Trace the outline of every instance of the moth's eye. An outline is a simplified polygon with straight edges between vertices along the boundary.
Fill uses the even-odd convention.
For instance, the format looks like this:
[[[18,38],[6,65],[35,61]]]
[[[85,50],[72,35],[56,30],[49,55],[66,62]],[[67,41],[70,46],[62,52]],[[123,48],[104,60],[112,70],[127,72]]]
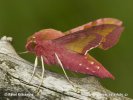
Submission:
[[[30,44],[31,48],[35,48],[36,44],[35,40],[34,42],[33,40]]]
[[[34,49],[36,45],[35,37],[34,36],[30,36],[27,40],[27,42],[26,47],[28,51],[33,52],[34,52]]]
[[[34,49],[36,45],[36,42],[34,41],[29,41],[28,43],[27,41],[26,47],[28,51],[33,52],[34,52]]]

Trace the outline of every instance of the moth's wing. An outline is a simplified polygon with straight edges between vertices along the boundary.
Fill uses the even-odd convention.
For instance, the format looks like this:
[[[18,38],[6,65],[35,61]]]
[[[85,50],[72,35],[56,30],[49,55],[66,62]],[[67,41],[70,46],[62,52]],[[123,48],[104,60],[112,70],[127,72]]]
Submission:
[[[111,47],[116,44],[118,40],[123,29],[121,26],[114,25],[109,24],[105,24],[97,26],[96,26],[75,32],[72,34],[68,34],[62,37],[58,38],[52,41],[55,43],[63,45],[68,49],[69,49],[76,52],[84,54],[85,54],[87,50],[88,51],[92,49],[97,47],[98,46],[103,49],[107,49]]]
[[[120,35],[123,29],[122,27],[121,29],[122,25],[122,21],[119,20],[114,18],[100,18],[102,19],[98,19],[96,20],[83,25],[72,29],[66,32],[65,33],[65,34],[69,34],[77,32],[81,30],[90,29],[88,28],[93,28],[95,26],[100,26],[106,24],[114,25],[119,26],[119,28],[111,31],[113,31],[112,33],[104,32],[106,33],[102,32],[98,32],[99,30],[96,31],[101,35],[103,36],[103,40],[101,44],[100,46],[99,44],[99,48],[104,49],[102,50],[106,50],[110,48],[118,42]],[[105,29],[102,31],[106,30],[105,31],[109,29]],[[95,27],[94,29],[96,29]]]
[[[94,31],[102,36],[102,40],[99,46],[97,46],[101,49],[106,50],[112,47],[116,44],[118,43],[116,42],[118,42],[122,32],[124,28],[123,26],[119,26],[111,24],[110,25],[108,24],[109,25],[104,24],[99,26],[93,27],[89,30],[94,30]]]
[[[105,69],[103,65],[90,55],[88,53],[86,56],[88,60],[89,64],[90,62],[92,67],[90,67],[90,70],[92,70],[92,72],[95,71],[95,74],[100,77],[103,78],[108,78],[115,79],[115,77],[106,69]]]
[[[97,32],[90,31],[87,29],[88,30],[83,30],[76,32],[72,34],[69,34],[59,38],[52,40],[55,44],[59,44],[63,46],[67,49],[71,50],[75,52],[82,53],[84,54],[86,51],[87,50],[89,50],[98,46],[100,45],[98,44],[102,41],[102,37],[101,35],[96,33]]]
[[[102,19],[98,19],[96,20],[83,25],[69,30],[67,32],[63,32],[66,34],[70,34],[78,31],[83,30],[87,28],[90,28],[94,26],[97,26],[105,24],[111,24],[115,25],[120,26],[122,25],[122,21],[119,20],[114,18],[100,18]]]

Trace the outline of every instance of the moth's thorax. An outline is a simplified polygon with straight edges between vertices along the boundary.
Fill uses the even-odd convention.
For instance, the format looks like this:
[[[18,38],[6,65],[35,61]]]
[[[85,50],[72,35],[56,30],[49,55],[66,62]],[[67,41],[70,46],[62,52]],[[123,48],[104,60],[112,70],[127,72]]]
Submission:
[[[64,36],[64,34],[60,31],[52,29],[44,29],[40,31],[35,33],[36,42],[37,41],[50,40],[51,40]]]
[[[46,40],[48,41],[44,41],[38,42],[38,44],[35,48],[35,55],[40,56],[38,57],[43,56],[45,59],[44,58],[44,62],[46,58],[50,63],[51,64],[56,64],[55,53],[61,54],[60,53],[65,51],[65,48],[63,46],[59,45],[58,45],[51,40]]]
[[[38,56],[40,56],[50,52],[53,51],[53,45],[51,41],[52,40],[46,40],[48,41],[44,40],[46,41],[41,41],[37,42],[37,44],[34,50],[35,54]]]

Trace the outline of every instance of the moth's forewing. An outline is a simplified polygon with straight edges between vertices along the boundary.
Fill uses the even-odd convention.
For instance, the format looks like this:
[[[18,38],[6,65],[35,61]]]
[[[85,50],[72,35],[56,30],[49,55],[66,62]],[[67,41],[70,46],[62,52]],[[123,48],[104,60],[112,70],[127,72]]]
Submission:
[[[102,19],[98,19],[94,21],[88,23],[81,26],[79,26],[70,30],[64,33],[66,34],[70,34],[78,31],[83,30],[87,28],[91,28],[91,27],[105,24],[110,24],[120,26],[122,25],[122,21],[119,20],[114,18],[100,18]]]
[[[106,32],[104,35],[103,33],[105,32],[101,33],[103,32],[98,32],[99,34],[103,36],[103,38],[99,46],[100,49],[106,50],[112,47],[117,44],[120,38],[122,32],[124,28],[125,27],[119,26],[115,27],[114,28],[111,32],[108,33],[108,31],[106,35]]]
[[[72,34],[66,35],[60,38],[53,40],[54,42],[55,43],[64,45],[64,47],[70,50],[80,53],[85,53],[85,51],[91,49],[93,47],[94,47],[98,46],[101,40],[102,40],[102,36],[96,33],[90,31],[89,33],[88,30],[81,30],[83,31],[76,32]]]
[[[89,29],[91,30],[102,36],[102,41],[100,43],[99,48],[104,49],[102,50],[106,50],[112,47],[116,44],[117,44],[117,43],[124,28],[121,26],[113,25],[109,24],[111,25],[107,24],[103,24],[103,25],[96,26]]]
[[[59,38],[55,39],[54,42],[57,43],[64,45],[66,48],[76,52],[84,54],[85,52],[90,50],[98,46],[103,49],[107,49],[115,45],[118,41],[121,33],[123,29],[121,26],[114,25],[110,24],[105,24],[97,26],[96,26],[82,30],[72,33],[74,34],[69,34]]]

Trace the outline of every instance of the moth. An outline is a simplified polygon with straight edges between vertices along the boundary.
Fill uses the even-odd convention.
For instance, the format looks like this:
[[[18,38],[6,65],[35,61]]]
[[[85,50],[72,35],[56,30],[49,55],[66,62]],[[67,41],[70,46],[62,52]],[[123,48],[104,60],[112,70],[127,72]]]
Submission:
[[[39,58],[41,58],[42,64],[44,68],[44,64],[52,65],[55,64],[61,66],[64,70],[66,69],[74,72],[91,75],[101,78],[109,78],[114,79],[114,76],[108,71],[104,67],[104,66],[88,53],[91,50],[95,48],[99,48],[105,50],[107,50],[115,45],[118,41],[123,30],[122,21],[119,20],[114,18],[103,18],[96,20],[70,30],[66,32],[62,32],[54,29],[47,29],[39,30],[41,31],[35,33],[27,39],[26,48],[28,51],[34,54]],[[44,69],[43,67],[42,77],[43,77]],[[37,60],[34,61],[37,62]],[[37,66],[36,64],[35,67]]]

